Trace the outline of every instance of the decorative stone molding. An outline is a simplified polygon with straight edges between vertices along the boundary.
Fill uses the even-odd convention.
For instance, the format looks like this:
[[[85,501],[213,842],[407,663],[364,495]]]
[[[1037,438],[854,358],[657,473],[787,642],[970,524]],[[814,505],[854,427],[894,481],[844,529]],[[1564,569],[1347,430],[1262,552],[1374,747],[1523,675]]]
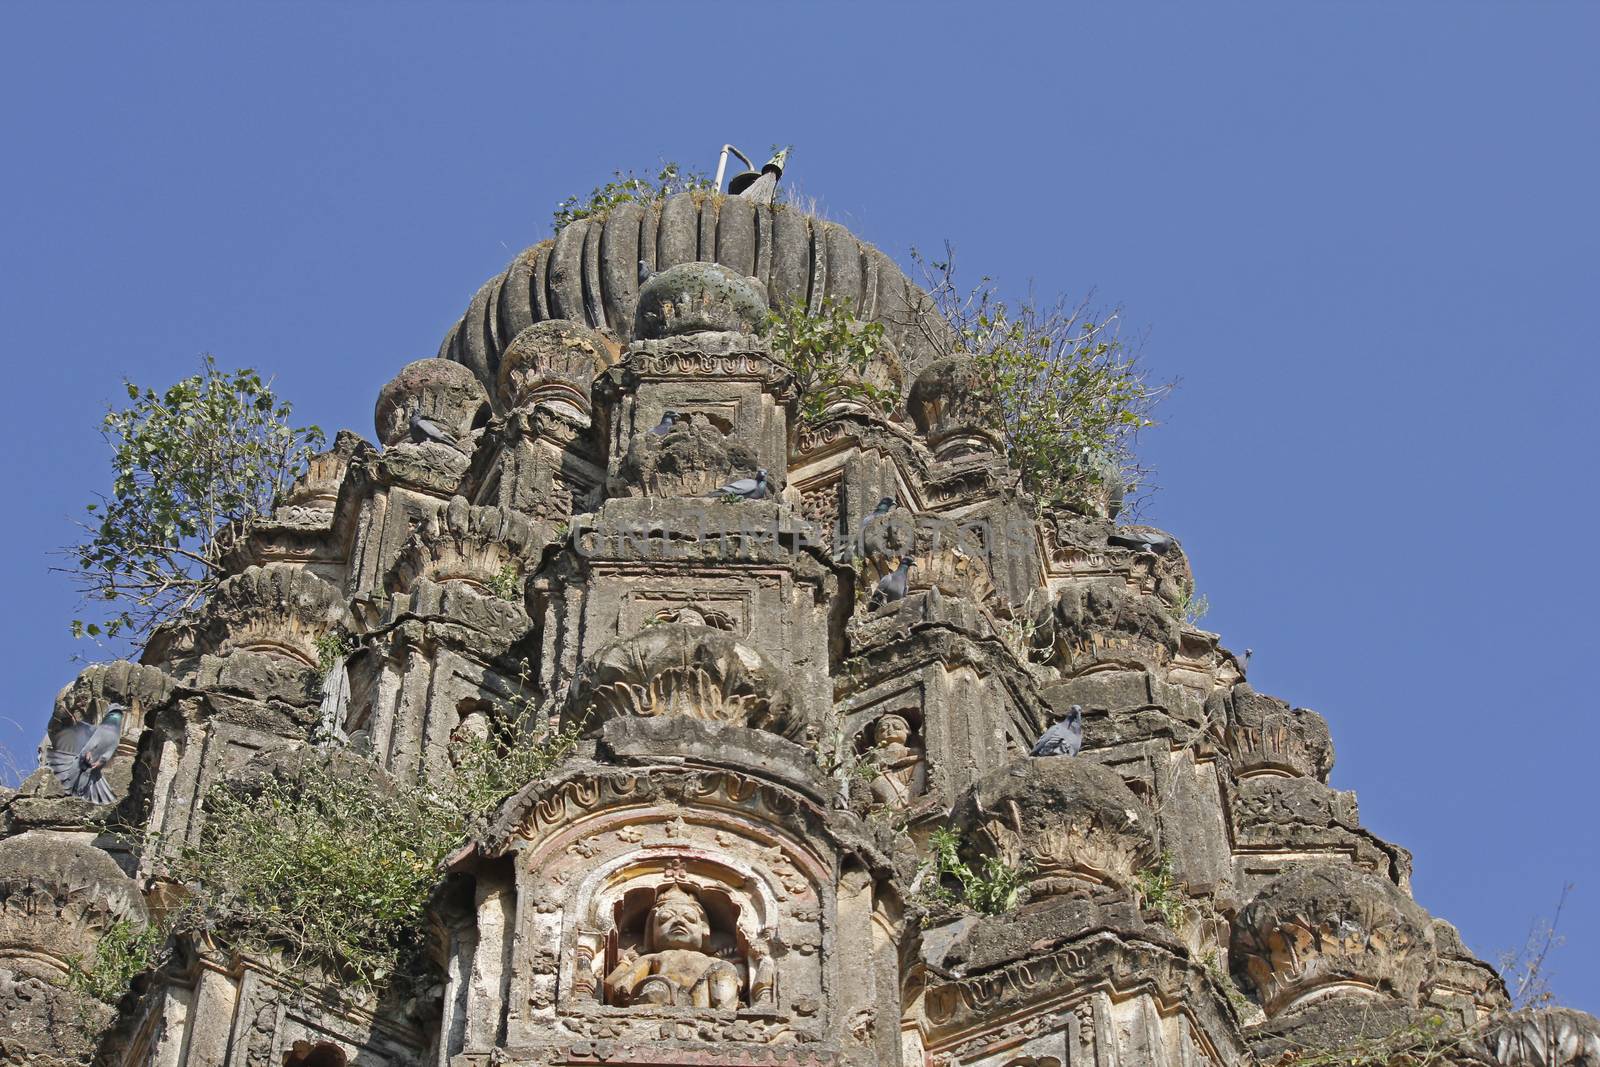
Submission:
[[[1131,591],[1125,581],[1108,577],[1063,583],[1052,603],[1041,604],[1035,611],[1033,644],[1047,650],[1046,661],[1068,675],[1115,666],[1164,671],[1181,649],[1181,627],[1173,611],[1154,596]]]
[[[757,333],[763,325],[769,308],[765,286],[757,279],[741,275],[718,263],[691,262],[669,267],[646,280],[639,290],[635,315],[634,336],[637,340],[704,332]]]
[[[586,419],[591,411],[591,389],[594,379],[611,364],[611,351],[604,338],[587,326],[562,319],[551,319],[530,325],[517,335],[503,353],[498,368],[497,397],[503,410],[521,409],[543,404],[571,417]]]
[[[1266,775],[1310,777],[1325,783],[1333,765],[1334,754],[1327,723],[1318,713],[1304,709],[1291,709],[1287,703],[1258,693],[1245,682],[1233,685],[1226,729],[1226,741],[1235,776],[1245,778]]]
[[[1239,915],[1232,932],[1231,958],[1234,972],[1254,990],[1269,1018],[1328,996],[1355,995],[1391,997],[1414,1006],[1434,954],[1427,937],[1428,918],[1423,911],[1391,882],[1346,864],[1325,863],[1296,865],[1267,884]]]
[[[609,488],[609,496],[706,497],[737,477],[753,477],[761,467],[756,451],[723,432],[703,416],[695,416],[674,426],[665,434],[642,433],[635,435]],[[770,472],[771,494],[775,496],[783,476]],[[719,501],[707,500],[708,507]]]
[[[787,694],[787,676],[760,654],[717,628],[677,623],[661,623],[603,646],[580,667],[571,685],[562,719],[582,724],[587,731],[597,730],[607,719],[624,715],[646,716],[677,715],[749,726],[794,738],[803,735],[807,725],[795,714]]]
[[[1526,1009],[1511,1015],[1492,1029],[1486,1042],[1497,1062],[1505,1067],[1586,1067],[1591,1064],[1600,1064],[1600,1021],[1590,1014],[1566,1008]]]
[[[510,567],[520,576],[535,565],[550,536],[544,525],[508,508],[471,506],[464,497],[456,496],[409,539],[385,581],[390,592],[407,592],[420,577],[436,583],[461,582],[492,596],[495,584]]]
[[[915,562],[906,576],[909,593],[937,590],[944,595],[966,599],[981,605],[996,598],[993,581],[986,560],[987,552],[975,528],[965,528],[958,522],[931,515],[915,515],[904,509],[897,509],[867,522],[859,535],[865,556],[860,585],[870,593],[883,576],[896,570],[907,555]]]
[[[1024,868],[1029,904],[1054,896],[1088,896],[1129,890],[1136,882],[1139,871],[1152,865],[1156,858],[1154,818],[1114,771],[1084,759],[1065,757],[1023,758],[979,780],[957,806],[957,822],[969,830],[973,846],[980,855],[997,857],[1013,868]]]
[[[476,377],[461,364],[439,359],[422,359],[409,364],[380,390],[374,416],[377,435],[385,447],[393,447],[409,441],[410,417],[414,412],[434,420],[460,439],[489,417],[488,396]]]
[[[913,372],[948,348],[949,331],[925,294],[913,284],[891,258],[835,223],[815,218],[789,204],[755,205],[739,199],[686,191],[658,204],[626,204],[564,226],[554,238],[521,252],[503,272],[483,285],[442,343],[438,355],[466,365],[491,386],[504,347],[530,322],[563,317],[632,341],[639,292],[638,262],[658,270],[697,259],[716,260],[738,275],[758,277],[776,307],[800,298],[816,311],[825,298],[849,302],[857,317],[881,322]]]
[[[71,958],[93,959],[95,945],[112,923],[124,919],[143,926],[147,910],[137,886],[106,852],[92,845],[91,835],[34,830],[0,840],[0,966],[55,982],[68,972]]]
[[[250,650],[289,658],[311,667],[320,662],[315,639],[348,623],[345,602],[341,589],[304,569],[288,565],[271,565],[264,567],[253,566],[223,582],[202,611],[197,636],[198,650],[222,655],[235,650]]]
[[[937,459],[947,461],[973,455],[1003,452],[996,429],[1001,419],[972,357],[962,354],[940,360],[927,367],[913,383],[907,401],[907,408],[919,432],[924,436]]]

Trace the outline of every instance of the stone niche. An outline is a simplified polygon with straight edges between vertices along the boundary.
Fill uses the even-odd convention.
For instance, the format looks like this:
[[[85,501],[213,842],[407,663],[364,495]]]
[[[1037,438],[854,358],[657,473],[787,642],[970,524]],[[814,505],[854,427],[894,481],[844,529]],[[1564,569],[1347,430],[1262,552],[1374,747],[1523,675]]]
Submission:
[[[447,1053],[486,1053],[498,1043],[513,1056],[600,1054],[609,1044],[633,1050],[664,1041],[694,1046],[692,1062],[745,1062],[750,1052],[721,1046],[807,1046],[814,1053],[838,1047],[840,1022],[872,986],[840,971],[870,966],[866,946],[874,944],[870,880],[838,875],[843,858],[823,810],[799,792],[739,771],[658,766],[610,769],[589,764],[548,783],[535,783],[507,803],[496,826],[455,868],[462,887],[450,915],[443,1047]],[[845,900],[856,917],[850,961],[824,951],[842,937],[840,910]],[[737,728],[721,727],[720,744],[738,746]]]

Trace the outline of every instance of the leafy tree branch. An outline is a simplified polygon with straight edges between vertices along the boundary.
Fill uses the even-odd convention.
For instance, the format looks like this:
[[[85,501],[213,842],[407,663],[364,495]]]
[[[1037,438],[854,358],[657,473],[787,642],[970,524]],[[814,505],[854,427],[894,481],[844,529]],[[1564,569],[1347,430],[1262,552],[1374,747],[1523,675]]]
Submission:
[[[292,409],[255,370],[222,371],[208,354],[200,371],[161,392],[126,381],[129,407],[107,412],[100,431],[112,450],[112,490],[86,506],[82,540],[61,550],[67,572],[89,606],[99,609],[71,622],[75,636],[142,636],[159,625],[191,613],[224,577],[223,558],[229,546],[259,517],[267,515],[325,442],[320,428],[291,426]]]

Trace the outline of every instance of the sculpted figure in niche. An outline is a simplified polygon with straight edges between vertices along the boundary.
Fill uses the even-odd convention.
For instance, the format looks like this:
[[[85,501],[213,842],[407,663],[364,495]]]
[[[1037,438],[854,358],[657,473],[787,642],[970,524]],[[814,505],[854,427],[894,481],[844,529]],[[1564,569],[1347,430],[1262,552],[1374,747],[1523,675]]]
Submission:
[[[868,756],[877,772],[869,785],[876,803],[902,808],[923,789],[923,758],[921,752],[911,744],[912,730],[907,720],[898,714],[885,714],[874,723],[873,746]]]
[[[674,883],[658,894],[646,921],[646,953],[620,963],[604,980],[609,1003],[620,1005],[642,1004],[710,1008],[737,1008],[740,1003],[742,980],[735,965],[708,953],[711,928],[704,908],[696,897]]]

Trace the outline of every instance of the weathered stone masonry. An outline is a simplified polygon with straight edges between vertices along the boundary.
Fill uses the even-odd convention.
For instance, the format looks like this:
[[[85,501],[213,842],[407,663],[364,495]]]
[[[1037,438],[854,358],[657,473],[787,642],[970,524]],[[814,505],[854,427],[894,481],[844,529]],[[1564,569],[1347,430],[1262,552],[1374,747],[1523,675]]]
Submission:
[[[59,695],[50,731],[122,704],[130,718],[108,778],[121,800],[114,810],[63,796],[46,773],[0,801],[0,1058],[6,1063],[261,1067],[284,1065],[697,1064],[1180,1067],[1268,1063],[1295,1049],[1380,1037],[1437,1016],[1489,1030],[1451,1061],[1524,1065],[1600,1062],[1600,1026],[1579,1012],[1508,1015],[1503,982],[1409,896],[1410,854],[1361,827],[1354,797],[1326,785],[1334,751],[1322,717],[1252,690],[1239,660],[1177,610],[1191,577],[1185,556],[1113,546],[1115,513],[1039,513],[1016,492],[971,371],[893,262],[840,227],[779,205],[687,194],[572,223],[484,285],[435,357],[408,364],[377,394],[377,446],[346,432],[232,556],[233,575],[193,624],[160,631],[140,660],[92,666]],[[506,800],[488,830],[456,854],[432,921],[439,988],[404,1005],[348,1003],[306,992],[266,960],[194,943],[114,1010],[79,997],[60,980],[118,918],[144,923],[166,900],[162,858],[106,831],[119,818],[192,842],[208,786],[310,744],[321,724],[404,780],[448,762],[452,741],[511,703],[583,730],[578,756]],[[816,310],[830,296],[883,323],[892,348],[871,374],[904,399],[892,419],[844,402],[817,428],[797,425],[793,379],[756,331],[766,307],[800,297]],[[1016,908],[995,916],[928,900],[928,836],[956,826],[971,865],[995,856],[1024,873]],[[357,634],[340,722],[321,723],[319,636]],[[1074,704],[1085,712],[1082,755],[1028,758],[1039,733]],[[1183,895],[1183,922],[1165,922],[1139,881],[1166,862]],[[907,556],[914,561],[905,598],[872,609],[868,593]],[[764,469],[769,497],[728,504],[708,494]],[[409,439],[413,412],[451,429],[460,447]],[[507,572],[521,577],[521,601],[495,595]]]

